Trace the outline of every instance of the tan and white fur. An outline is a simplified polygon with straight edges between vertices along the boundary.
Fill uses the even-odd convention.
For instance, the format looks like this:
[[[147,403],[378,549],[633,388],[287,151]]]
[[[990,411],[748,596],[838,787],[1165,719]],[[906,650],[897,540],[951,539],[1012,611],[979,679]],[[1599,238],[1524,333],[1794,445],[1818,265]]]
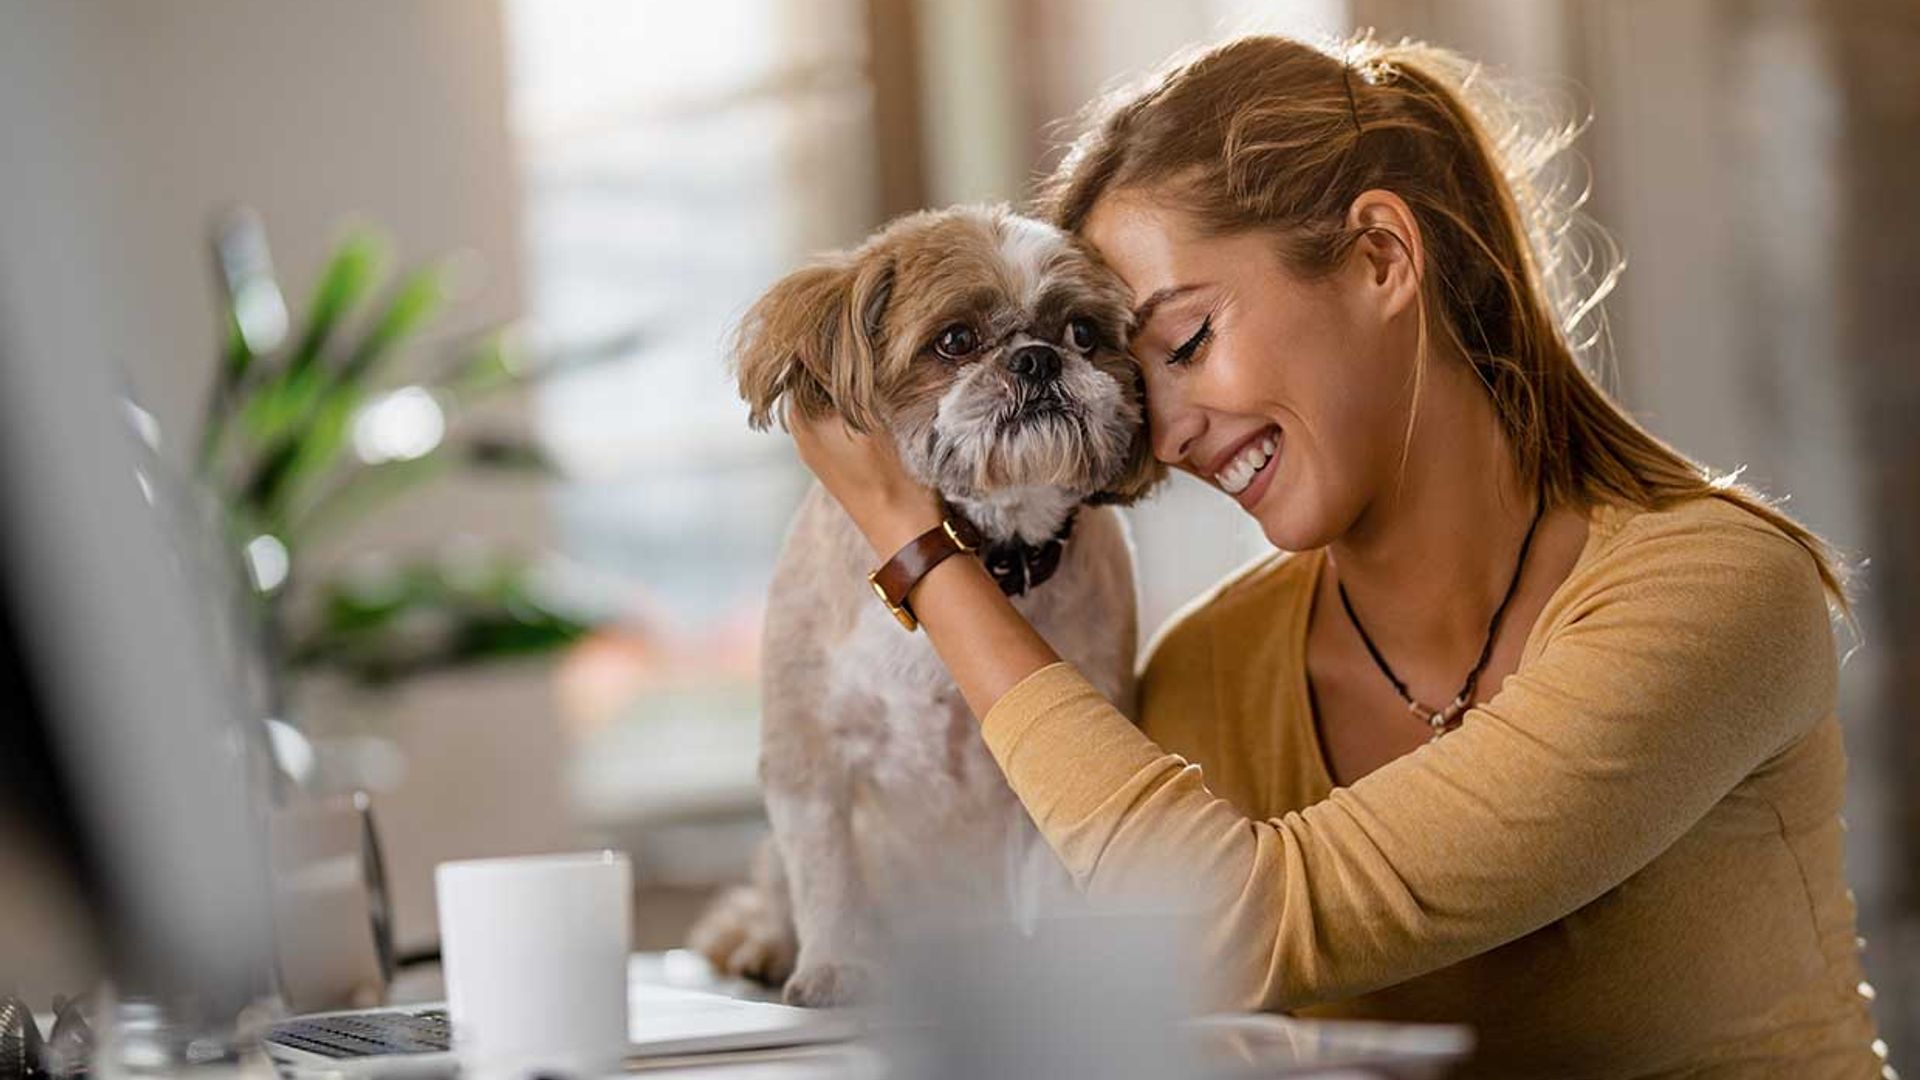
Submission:
[[[837,413],[859,428],[891,436],[907,469],[967,514],[989,539],[1043,543],[1079,508],[1058,571],[1012,601],[1059,653],[1121,707],[1130,709],[1136,621],[1130,545],[1113,504],[1139,497],[1162,475],[1147,448],[1141,384],[1126,347],[1129,292],[1085,247],[1057,229],[998,208],[967,207],[900,218],[858,247],[802,268],[774,286],[744,319],[735,356],[739,384],[756,427],[790,411],[811,417]],[[724,971],[781,985],[789,1002],[820,1006],[859,998],[890,922],[956,913],[1020,915],[1050,889],[1070,886],[988,753],[973,718],[924,633],[908,632],[879,604],[865,577],[877,559],[837,502],[815,484],[791,525],[771,586],[765,625],[761,775],[773,834],[750,883],[724,894],[694,928],[689,942]]]

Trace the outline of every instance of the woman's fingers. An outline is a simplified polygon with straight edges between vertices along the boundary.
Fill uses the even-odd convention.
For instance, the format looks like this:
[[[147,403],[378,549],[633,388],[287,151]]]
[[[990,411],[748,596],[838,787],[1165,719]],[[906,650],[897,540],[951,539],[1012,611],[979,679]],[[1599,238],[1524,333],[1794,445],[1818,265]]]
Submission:
[[[913,536],[939,523],[941,511],[934,493],[910,475],[900,460],[893,440],[884,434],[853,432],[837,414],[814,417],[789,417],[789,427],[802,461],[847,512],[877,550],[892,552]]]
[[[851,483],[869,482],[886,474],[888,464],[884,451],[891,451],[891,446],[879,447],[880,440],[852,431],[836,413],[810,418],[796,418],[790,426],[802,461],[835,493]]]

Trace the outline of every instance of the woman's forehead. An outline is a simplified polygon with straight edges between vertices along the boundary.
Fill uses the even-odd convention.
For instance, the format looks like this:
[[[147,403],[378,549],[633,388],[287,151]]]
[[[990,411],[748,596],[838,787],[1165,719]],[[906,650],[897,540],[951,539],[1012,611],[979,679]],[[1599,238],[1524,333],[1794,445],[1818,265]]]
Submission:
[[[1267,281],[1274,253],[1270,239],[1259,233],[1208,234],[1197,228],[1188,214],[1163,199],[1137,196],[1123,192],[1102,200],[1089,215],[1081,232],[1128,287],[1138,327],[1144,327],[1154,311],[1177,307],[1182,299],[1195,295],[1212,295],[1219,289],[1241,292]]]
[[[1137,305],[1156,290],[1179,284],[1174,277],[1194,259],[1192,234],[1176,211],[1160,202],[1125,190],[1102,198],[1087,217],[1082,230],[1084,237],[1127,284]]]

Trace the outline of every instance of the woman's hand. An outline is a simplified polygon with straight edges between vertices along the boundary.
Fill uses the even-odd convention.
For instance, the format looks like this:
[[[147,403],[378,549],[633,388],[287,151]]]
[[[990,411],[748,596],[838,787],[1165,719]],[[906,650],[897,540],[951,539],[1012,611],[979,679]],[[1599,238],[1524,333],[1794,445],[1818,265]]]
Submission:
[[[975,715],[982,717],[1007,690],[1032,673],[1059,657],[1012,605],[976,558],[949,558],[929,570],[912,592],[912,607]],[[890,437],[852,432],[836,414],[816,419],[788,418],[802,460],[853,519],[879,558],[886,559],[944,518],[944,508],[935,494],[908,474]]]
[[[948,558],[932,568],[911,591],[912,608],[975,715],[983,718],[994,703],[1020,680],[1060,658],[1018,611],[976,558]],[[942,520],[945,511],[937,495],[908,474],[889,436],[853,433],[836,414],[811,420],[790,415],[789,424],[802,460],[853,519],[879,558],[885,559]]]
[[[883,435],[855,433],[836,414],[811,419],[789,416],[791,430],[802,461],[849,514],[880,558],[887,558],[923,532],[940,524],[944,513],[936,494],[910,476],[899,459],[893,440]]]

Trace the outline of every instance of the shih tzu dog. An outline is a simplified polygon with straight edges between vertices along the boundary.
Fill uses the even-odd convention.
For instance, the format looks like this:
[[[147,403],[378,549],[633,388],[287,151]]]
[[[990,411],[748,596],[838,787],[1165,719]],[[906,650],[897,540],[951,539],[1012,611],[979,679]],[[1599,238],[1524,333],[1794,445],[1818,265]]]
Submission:
[[[802,268],[774,286],[743,320],[734,362],[753,425],[763,428],[784,409],[811,418],[836,412],[853,426],[891,436],[907,469],[973,524],[985,543],[977,552],[1006,594],[1056,650],[1125,710],[1131,707],[1136,621],[1130,545],[1114,505],[1138,498],[1164,474],[1148,449],[1141,382],[1125,346],[1130,320],[1128,290],[1088,250],[1060,230],[999,208],[968,207],[901,217],[854,249]],[[761,773],[773,836],[757,860],[753,882],[725,893],[695,926],[689,943],[725,972],[781,985],[789,1002],[823,1006],[859,998],[889,920],[949,912],[1021,914],[1068,880],[1010,791],[927,636],[909,631],[877,600],[865,574],[878,560],[839,505],[816,483],[791,525],[772,583],[765,621]]]

